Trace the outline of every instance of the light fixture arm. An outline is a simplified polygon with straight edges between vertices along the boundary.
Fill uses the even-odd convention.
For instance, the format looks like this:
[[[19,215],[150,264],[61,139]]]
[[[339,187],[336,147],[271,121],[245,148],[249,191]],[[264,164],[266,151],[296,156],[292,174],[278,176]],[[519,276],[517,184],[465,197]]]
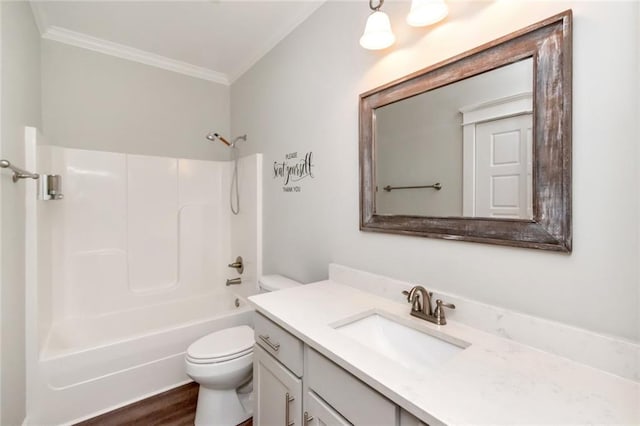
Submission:
[[[384,3],[384,0],[378,0],[378,5],[374,7],[373,2],[373,0],[369,0],[369,5],[370,9],[376,12],[381,8]]]

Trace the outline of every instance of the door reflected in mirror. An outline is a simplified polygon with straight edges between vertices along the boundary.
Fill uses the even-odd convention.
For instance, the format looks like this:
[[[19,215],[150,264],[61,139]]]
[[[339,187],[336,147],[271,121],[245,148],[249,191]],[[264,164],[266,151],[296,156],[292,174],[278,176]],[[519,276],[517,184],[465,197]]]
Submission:
[[[528,58],[439,88],[374,109],[375,178],[376,182],[375,214],[433,217],[467,217],[521,219],[533,219],[532,163],[533,61]]]

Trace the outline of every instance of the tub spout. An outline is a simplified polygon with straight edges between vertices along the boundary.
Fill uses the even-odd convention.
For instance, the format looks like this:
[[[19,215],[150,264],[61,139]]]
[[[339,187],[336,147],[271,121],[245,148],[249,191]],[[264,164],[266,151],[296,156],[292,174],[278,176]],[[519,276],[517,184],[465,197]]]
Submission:
[[[238,278],[228,279],[226,281],[226,286],[234,285],[238,285],[242,283],[241,279],[239,276]]]

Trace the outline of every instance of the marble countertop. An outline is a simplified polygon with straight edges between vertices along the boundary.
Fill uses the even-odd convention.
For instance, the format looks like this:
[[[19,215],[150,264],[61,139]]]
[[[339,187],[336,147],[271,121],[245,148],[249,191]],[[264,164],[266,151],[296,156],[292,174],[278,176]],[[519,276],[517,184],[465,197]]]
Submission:
[[[567,359],[480,331],[471,327],[451,321],[446,326],[438,326],[408,315],[410,306],[390,300],[347,286],[329,281],[324,281],[294,288],[253,296],[248,298],[258,311],[359,379],[423,421],[432,424],[587,424],[640,424],[640,384]],[[335,326],[375,312],[436,335],[465,342],[470,345],[433,370],[414,371],[400,365],[336,330]]]

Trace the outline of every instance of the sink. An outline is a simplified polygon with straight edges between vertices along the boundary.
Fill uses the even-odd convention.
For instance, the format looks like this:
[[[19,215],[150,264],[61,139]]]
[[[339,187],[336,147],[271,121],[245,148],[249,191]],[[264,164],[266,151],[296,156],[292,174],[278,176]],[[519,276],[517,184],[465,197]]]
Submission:
[[[382,355],[414,371],[421,370],[432,370],[445,362],[470,345],[461,341],[454,343],[449,342],[402,324],[379,314],[375,313],[362,318],[334,327],[338,332],[355,340]]]

